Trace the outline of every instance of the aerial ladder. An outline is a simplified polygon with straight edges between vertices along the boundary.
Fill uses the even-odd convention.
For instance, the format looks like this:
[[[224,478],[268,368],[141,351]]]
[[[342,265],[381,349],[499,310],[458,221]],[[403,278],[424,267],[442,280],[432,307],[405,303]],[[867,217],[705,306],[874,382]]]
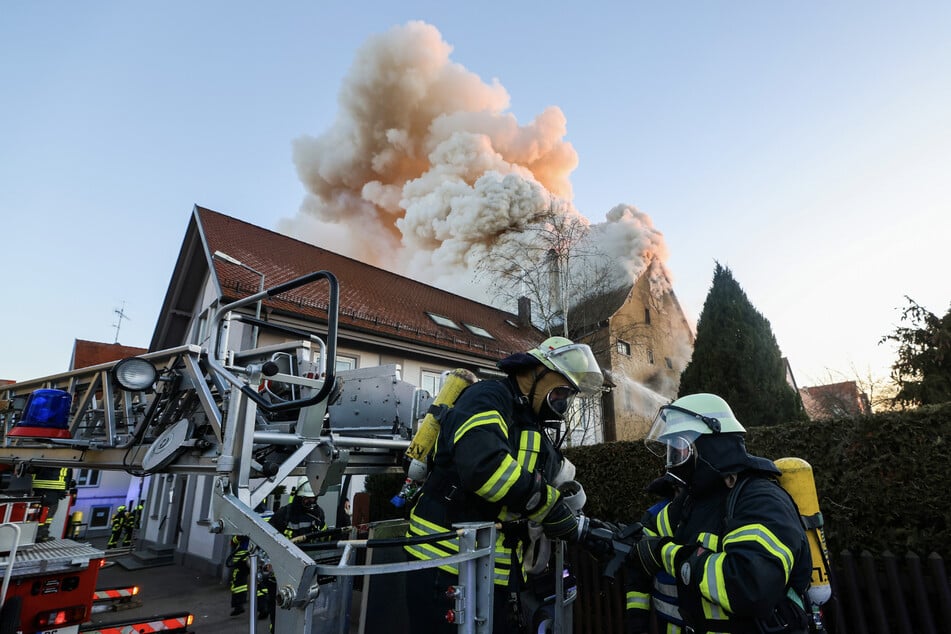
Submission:
[[[269,525],[254,509],[288,477],[306,475],[318,496],[339,483],[345,474],[402,473],[402,459],[418,421],[429,405],[428,394],[401,380],[397,365],[335,373],[339,292],[336,277],[328,271],[316,271],[217,308],[210,317],[207,347],[189,344],[114,362],[0,387],[1,461],[16,473],[48,466],[124,471],[141,476],[159,473],[205,475],[214,478],[210,530],[215,533],[247,536],[269,563],[277,582],[276,631],[312,632],[317,628],[314,607],[322,578],[394,573],[448,563],[459,566],[461,591],[455,600],[454,617],[460,632],[491,633],[494,523],[467,524],[453,527],[461,549],[449,560],[354,565],[356,550],[374,546],[373,540],[346,539],[336,544],[339,561],[316,560]],[[256,319],[240,312],[242,308],[317,281],[327,284],[327,328],[324,336]],[[237,351],[229,349],[228,334],[237,321],[285,333],[288,342]],[[30,402],[42,398],[66,402],[66,423],[55,429],[44,427],[49,421],[34,420]]]

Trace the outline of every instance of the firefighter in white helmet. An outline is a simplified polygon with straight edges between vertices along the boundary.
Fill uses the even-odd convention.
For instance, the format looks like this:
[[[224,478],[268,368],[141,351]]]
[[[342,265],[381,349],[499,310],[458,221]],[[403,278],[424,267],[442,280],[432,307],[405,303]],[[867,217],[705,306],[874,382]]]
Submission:
[[[563,457],[542,427],[560,427],[575,395],[597,395],[603,383],[603,375],[589,347],[562,337],[551,337],[535,348],[506,357],[497,364],[507,378],[480,381],[466,388],[442,422],[434,453],[433,468],[410,515],[409,537],[449,531],[458,522],[527,519],[539,523],[548,537],[577,541],[580,523],[553,482],[563,464]],[[409,572],[407,591],[411,632],[455,632],[458,626],[447,623],[444,616],[451,605],[446,599],[445,588],[457,584],[457,567],[448,565]],[[512,601],[523,580],[518,558],[521,545],[517,538],[501,535],[496,545],[493,633],[517,632],[517,603]],[[451,541],[404,546],[411,556],[425,561],[457,553]]]
[[[658,615],[679,615],[688,631],[707,632],[806,634],[808,626],[802,598],[811,577],[811,555],[795,504],[775,480],[780,472],[771,460],[750,455],[745,448],[745,430],[724,399],[712,394],[692,394],[661,407],[645,440],[650,451],[666,458],[666,475],[678,484],[678,494],[656,514],[628,559],[647,587],[661,571],[676,578],[676,590],[665,598],[653,594]]]
[[[324,510],[317,504],[317,499],[309,480],[306,476],[302,476],[298,479],[293,499],[290,503],[279,508],[269,520],[270,524],[279,532],[296,544],[319,539],[316,533],[327,529]],[[276,609],[277,583],[273,575],[269,575],[265,580],[270,620],[270,631],[273,632]]]

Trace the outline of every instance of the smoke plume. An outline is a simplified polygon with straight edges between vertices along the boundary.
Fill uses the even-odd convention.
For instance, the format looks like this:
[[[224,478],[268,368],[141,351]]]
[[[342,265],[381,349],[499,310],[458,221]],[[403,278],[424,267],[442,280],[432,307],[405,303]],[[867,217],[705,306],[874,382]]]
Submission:
[[[391,269],[413,278],[482,301],[490,301],[487,291],[474,282],[476,265],[491,255],[522,247],[546,214],[564,214],[589,223],[575,208],[569,176],[579,162],[574,148],[566,139],[566,116],[553,105],[522,126],[509,111],[509,95],[496,79],[488,84],[449,57],[452,50],[433,25],[412,21],[369,39],[358,52],[339,92],[339,113],[333,125],[319,136],[303,136],[293,143],[293,157],[299,177],[308,192],[297,215],[280,222],[279,230],[362,261]],[[611,209],[605,222],[591,227],[590,239],[597,244],[618,284],[635,279],[654,258],[662,264],[668,257],[663,237],[647,215],[626,204]],[[669,272],[662,266],[654,283],[658,291],[669,289]]]

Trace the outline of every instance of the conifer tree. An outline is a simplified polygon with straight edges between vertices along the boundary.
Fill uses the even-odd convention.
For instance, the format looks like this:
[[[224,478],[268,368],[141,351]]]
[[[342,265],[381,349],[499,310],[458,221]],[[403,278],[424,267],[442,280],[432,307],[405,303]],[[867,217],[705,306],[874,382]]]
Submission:
[[[942,318],[924,308],[911,298],[906,296],[908,306],[902,311],[902,324],[879,342],[891,341],[898,344],[898,358],[892,367],[892,378],[899,389],[894,401],[901,406],[913,406],[945,403],[951,401],[951,308]]]
[[[799,396],[786,380],[785,364],[768,320],[755,309],[740,286],[734,279],[731,271],[717,262],[711,287],[699,317],[693,355],[681,376],[679,395],[705,392],[717,394],[727,401],[742,424],[747,427],[806,419]]]

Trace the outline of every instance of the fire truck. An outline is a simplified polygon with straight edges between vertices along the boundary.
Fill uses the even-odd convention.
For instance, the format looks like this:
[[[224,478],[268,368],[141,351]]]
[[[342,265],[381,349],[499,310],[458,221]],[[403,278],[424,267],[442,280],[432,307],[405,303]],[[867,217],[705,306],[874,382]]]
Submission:
[[[356,557],[362,550],[399,545],[399,538],[357,539],[354,532],[326,547],[321,556],[305,551],[272,528],[254,509],[288,477],[306,475],[314,491],[323,496],[347,474],[403,473],[404,454],[433,397],[402,380],[397,365],[335,372],[339,292],[336,276],[327,271],[317,271],[221,306],[210,315],[208,346],[190,344],[88,368],[1,387],[3,439],[0,462],[19,472],[29,468],[61,466],[124,471],[135,474],[197,474],[213,478],[210,530],[215,534],[248,536],[273,573],[277,585],[275,629],[280,632],[348,631],[351,595],[347,590],[355,577],[387,575],[443,564],[457,565],[461,576],[447,617],[462,633],[491,633],[495,523],[457,525],[450,536],[458,540],[459,552],[446,560],[372,562],[382,558]],[[327,323],[323,336],[253,318],[245,307],[314,282],[326,285]],[[89,570],[88,577],[62,577],[49,587],[78,583],[77,596],[92,593],[99,552],[66,539],[30,549],[39,566],[50,565],[60,548],[76,548],[70,559]],[[549,601],[549,633],[569,632],[572,593],[562,573],[563,551],[557,549],[555,593]],[[228,336],[237,321],[287,335],[284,343],[233,351]],[[41,622],[21,623],[22,632],[75,632]],[[5,575],[3,599],[10,603],[14,583]]]

